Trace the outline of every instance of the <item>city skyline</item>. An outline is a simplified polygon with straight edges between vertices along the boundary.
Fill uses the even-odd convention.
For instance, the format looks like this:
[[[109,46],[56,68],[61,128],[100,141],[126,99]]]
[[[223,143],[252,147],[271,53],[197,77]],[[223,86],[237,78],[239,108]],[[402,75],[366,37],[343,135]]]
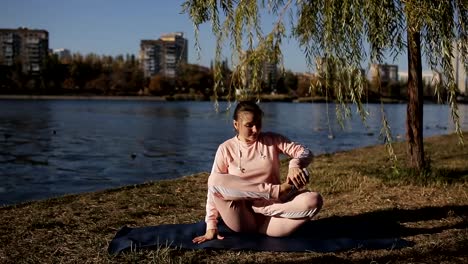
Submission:
[[[64,2],[56,0],[39,1],[27,0],[4,0],[0,10],[0,28],[14,28],[25,27],[31,29],[41,29],[49,31],[49,49],[56,49],[63,48],[68,49],[73,53],[107,55],[115,56],[119,55],[132,54],[138,57],[140,46],[140,41],[144,39],[156,39],[163,34],[173,32],[183,32],[188,41],[189,49],[188,59],[189,63],[200,64],[208,67],[215,54],[215,40],[208,23],[200,26],[199,41],[201,49],[200,61],[195,46],[195,37],[194,28],[187,14],[181,14],[183,1],[142,0],[137,3],[120,0],[107,0],[95,1],[85,0]],[[285,39],[282,46],[285,68],[297,72],[308,72],[314,70],[307,68],[304,55],[297,42],[292,39]],[[402,54],[395,62],[389,58],[384,63],[398,65],[400,71],[407,70],[406,54]],[[273,24],[274,18],[265,14],[263,18],[264,32]],[[223,55],[230,59],[227,46]]]

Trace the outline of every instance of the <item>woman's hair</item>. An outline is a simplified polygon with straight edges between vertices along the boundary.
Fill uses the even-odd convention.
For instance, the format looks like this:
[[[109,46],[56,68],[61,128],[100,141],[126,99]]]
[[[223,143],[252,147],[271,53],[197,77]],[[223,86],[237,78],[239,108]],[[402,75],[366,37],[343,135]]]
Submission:
[[[253,116],[263,117],[263,112],[259,106],[253,101],[239,101],[235,109],[233,114],[233,118],[234,120],[238,120],[239,114],[240,112],[244,112],[244,111],[253,113],[255,115]]]

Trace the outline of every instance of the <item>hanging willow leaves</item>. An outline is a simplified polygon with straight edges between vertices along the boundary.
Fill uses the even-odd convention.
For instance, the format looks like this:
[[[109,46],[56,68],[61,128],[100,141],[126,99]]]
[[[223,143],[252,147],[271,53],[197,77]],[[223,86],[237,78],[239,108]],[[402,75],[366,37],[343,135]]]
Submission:
[[[222,84],[220,64],[223,44],[228,42],[232,56],[233,73],[228,90],[238,89],[259,96],[261,81],[263,77],[262,66],[264,62],[283,63],[283,55],[281,51],[282,39],[295,37],[304,53],[307,65],[319,75],[320,83],[311,83],[310,89],[326,89],[326,94],[336,95],[336,112],[340,121],[352,115],[348,102],[354,103],[362,119],[368,115],[361,101],[368,82],[360,69],[371,63],[381,64],[388,57],[395,59],[403,53],[410,53],[407,36],[417,36],[410,41],[417,41],[415,48],[417,61],[415,65],[420,65],[421,58],[419,46],[429,65],[431,70],[442,74],[441,83],[436,89],[436,95],[447,94],[446,101],[450,107],[453,121],[461,142],[463,142],[456,99],[458,92],[453,74],[454,66],[452,62],[455,47],[457,48],[464,66],[468,71],[468,36],[467,32],[468,18],[468,0],[429,1],[419,0],[354,0],[284,1],[264,0],[260,1],[240,0],[186,0],[183,5],[183,11],[188,14],[193,23],[196,34],[200,24],[211,22],[211,30],[216,38],[215,79],[214,91],[216,95]],[[408,127],[423,121],[416,112],[423,108],[420,97],[410,97],[408,104]],[[410,69],[409,92],[418,95],[422,88],[421,80],[422,69]],[[262,32],[261,15],[269,15],[275,17],[276,21],[270,32]],[[413,144],[412,137],[422,137],[422,127],[415,125],[415,131],[407,131],[409,145]],[[383,121],[386,122],[385,112],[382,111]],[[391,135],[388,131],[383,133],[387,137]],[[390,137],[384,142],[392,142]],[[423,166],[422,162],[416,166]]]

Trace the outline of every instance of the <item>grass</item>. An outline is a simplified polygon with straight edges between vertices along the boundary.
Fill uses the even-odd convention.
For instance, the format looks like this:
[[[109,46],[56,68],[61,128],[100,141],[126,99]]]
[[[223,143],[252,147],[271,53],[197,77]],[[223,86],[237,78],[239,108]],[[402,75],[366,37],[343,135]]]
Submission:
[[[351,223],[377,223],[374,232],[395,232],[404,239],[414,242],[414,246],[396,250],[367,250],[359,249],[341,252],[323,254],[311,252],[298,253],[246,252],[229,251],[185,250],[164,247],[149,251],[128,252],[114,257],[107,254],[107,245],[122,225],[141,226],[176,223],[191,223],[204,219],[207,173],[199,173],[179,179],[154,182],[104,191],[77,195],[72,195],[0,208],[0,263],[218,263],[443,263],[468,263],[468,148],[457,145],[456,135],[429,138],[425,140],[425,148],[430,160],[431,168],[425,172],[426,177],[416,177],[414,173],[405,168],[405,143],[399,143],[394,146],[398,159],[398,174],[392,167],[383,145],[318,156],[309,167],[312,173],[310,188],[321,192],[325,199],[324,208],[317,218],[323,225],[324,231],[320,235],[331,237],[360,231],[344,228]],[[288,166],[282,165],[282,173],[286,172]]]

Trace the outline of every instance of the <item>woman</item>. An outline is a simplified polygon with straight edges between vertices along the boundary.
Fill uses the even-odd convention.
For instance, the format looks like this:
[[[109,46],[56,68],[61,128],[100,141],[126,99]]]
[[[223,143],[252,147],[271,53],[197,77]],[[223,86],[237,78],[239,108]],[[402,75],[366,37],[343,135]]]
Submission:
[[[281,135],[267,132],[261,133],[263,112],[258,105],[250,101],[238,102],[233,117],[233,125],[237,132],[237,135],[221,144],[216,153],[213,168],[208,180],[208,189],[205,220],[207,225],[205,234],[194,238],[193,243],[199,244],[212,239],[224,239],[217,231],[217,217],[221,216],[225,224],[232,230],[236,232],[256,232],[276,237],[286,236],[317,214],[322,205],[322,197],[317,193],[303,190],[308,181],[308,173],[306,169],[312,159],[312,153],[305,147],[289,140]],[[286,181],[281,184],[279,171],[280,167],[279,153],[290,155],[289,169]]]

